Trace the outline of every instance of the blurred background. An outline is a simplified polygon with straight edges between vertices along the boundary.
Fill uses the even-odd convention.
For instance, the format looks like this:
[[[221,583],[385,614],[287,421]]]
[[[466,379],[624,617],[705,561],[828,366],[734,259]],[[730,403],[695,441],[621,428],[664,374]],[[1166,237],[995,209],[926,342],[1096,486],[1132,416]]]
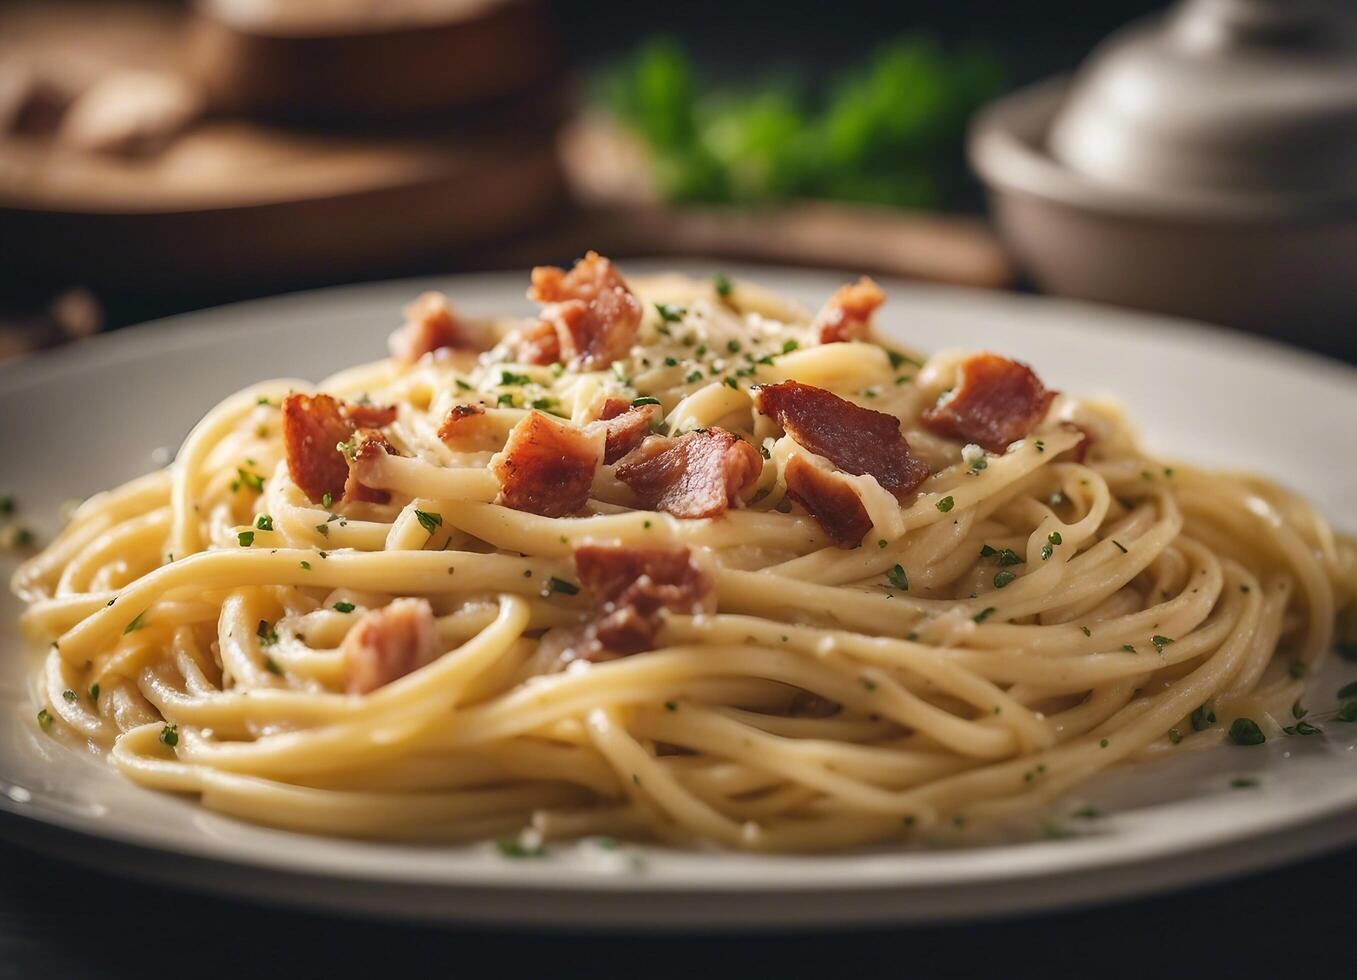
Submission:
[[[831,267],[990,289],[1037,290],[1212,319],[1352,359],[1357,308],[1357,36],[1346,0],[1194,0],[1174,6],[1140,0],[1014,2],[777,4],[730,0],[647,5],[616,0],[96,0],[0,5],[0,358],[143,320],[252,296],[366,279],[567,262],[587,248],[626,255],[685,255]],[[1115,30],[1149,15],[1150,20],[1098,48]]]

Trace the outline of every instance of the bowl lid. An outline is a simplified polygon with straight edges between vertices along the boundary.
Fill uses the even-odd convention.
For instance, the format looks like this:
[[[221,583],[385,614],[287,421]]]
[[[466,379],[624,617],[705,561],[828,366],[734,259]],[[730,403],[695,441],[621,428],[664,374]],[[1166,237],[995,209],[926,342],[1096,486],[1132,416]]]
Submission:
[[[1357,6],[1346,0],[1184,0],[1163,15],[1122,30],[1096,49],[1077,75],[1072,90],[1052,122],[1048,135],[1049,152],[1058,163],[1098,184],[1150,199],[1184,203],[1314,204],[1319,201],[1357,199]]]

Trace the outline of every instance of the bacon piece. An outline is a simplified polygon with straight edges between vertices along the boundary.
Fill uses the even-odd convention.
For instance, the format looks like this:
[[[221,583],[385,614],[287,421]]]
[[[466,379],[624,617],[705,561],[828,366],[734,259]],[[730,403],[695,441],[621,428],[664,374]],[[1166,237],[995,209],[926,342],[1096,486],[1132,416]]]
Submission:
[[[465,452],[498,450],[501,442],[498,428],[487,418],[484,408],[473,405],[454,405],[442,422],[437,433],[440,440],[456,451]]]
[[[562,517],[579,511],[586,502],[601,455],[600,448],[601,439],[574,426],[534,410],[512,429],[502,452],[492,459],[490,468],[500,482],[500,491],[496,502],[507,507],[548,517]]]
[[[787,463],[784,473],[788,496],[803,506],[828,535],[842,548],[856,548],[872,526],[872,522],[856,491],[841,474],[826,471],[798,457],[792,457]]]
[[[969,443],[975,443],[992,452],[1002,452],[1012,443],[1025,437],[1043,420],[1056,393],[1045,389],[1036,374],[1027,365],[990,353],[982,353],[968,358],[960,367],[958,383],[948,398],[922,413],[922,424],[937,434]]]
[[[529,298],[544,305],[543,320],[554,325],[560,348],[557,358],[568,359],[578,370],[599,370],[626,356],[634,343],[642,316],[641,305],[609,260],[591,251],[569,271],[554,267],[541,266],[533,269]]]
[[[341,648],[346,670],[346,691],[351,694],[367,694],[434,661],[438,656],[436,628],[432,608],[426,599],[398,598],[381,608],[365,612],[345,635]]]
[[[430,291],[422,294],[404,308],[405,324],[390,336],[388,344],[392,357],[406,364],[413,364],[424,355],[443,348],[475,350],[479,347],[473,334],[455,315],[445,295]]]
[[[327,493],[337,499],[344,495],[349,477],[349,464],[338,445],[349,441],[360,427],[369,428],[392,423],[396,416],[395,406],[359,405],[345,403],[326,394],[307,395],[293,392],[284,398],[282,404],[282,424],[288,469],[294,483],[314,502],[319,502]]]
[[[348,403],[340,402],[340,410],[345,419],[356,427],[379,428],[392,424],[397,419],[397,408],[393,405],[379,405],[368,403]]]
[[[370,428],[358,429],[353,439],[354,450],[348,461],[348,472],[344,488],[344,497],[347,500],[382,504],[389,503],[391,494],[387,491],[366,486],[359,481],[358,473],[360,464],[383,455],[396,455],[395,449],[378,430]]]
[[[516,356],[519,363],[538,365],[547,365],[559,362],[561,358],[561,349],[555,325],[547,320],[539,320],[521,331],[515,344],[517,352]]]
[[[872,314],[885,302],[886,295],[873,280],[864,276],[855,283],[843,285],[833,294],[811,324],[821,344],[862,340],[868,336]]]
[[[633,548],[617,545],[586,544],[575,548],[575,561],[578,578],[594,599],[598,618],[586,627],[552,633],[546,654],[555,670],[574,660],[599,661],[652,649],[661,624],[661,610],[695,614],[715,611],[714,583],[692,560],[688,548]]]
[[[719,517],[752,489],[762,469],[762,460],[758,450],[732,433],[717,427],[687,433],[676,438],[656,436],[646,440],[618,464],[615,473],[620,481],[627,484],[648,509],[663,510],[682,518]]]
[[[630,402],[619,398],[609,397],[604,403],[599,420],[588,424],[587,431],[604,431],[605,439],[604,464],[614,464],[640,445],[662,416],[659,405],[650,404],[633,407]]]
[[[757,388],[756,403],[760,411],[773,417],[794,441],[812,452],[827,458],[838,468],[853,475],[870,474],[888,491],[902,500],[930,475],[927,463],[914,456],[895,416],[857,406],[824,389],[792,381]]]

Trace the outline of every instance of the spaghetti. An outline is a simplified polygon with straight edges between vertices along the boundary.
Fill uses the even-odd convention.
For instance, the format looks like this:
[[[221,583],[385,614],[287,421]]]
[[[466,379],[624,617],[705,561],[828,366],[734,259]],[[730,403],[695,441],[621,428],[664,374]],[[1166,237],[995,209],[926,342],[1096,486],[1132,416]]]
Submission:
[[[875,341],[869,322],[882,297],[868,280],[842,290],[815,317],[747,284],[662,277],[628,286],[596,255],[574,270],[533,273],[542,316],[525,324],[467,322],[437,297],[422,297],[387,358],[311,385],[295,379],[265,382],[229,397],[197,424],[170,466],[84,502],[58,539],[15,574],[28,631],[51,644],[36,681],[46,727],[100,748],[123,775],[150,788],[196,794],[209,809],[292,830],[375,838],[468,841],[532,828],[548,839],[602,834],[773,851],[814,851],[923,836],[1039,810],[1108,767],[1223,741],[1240,718],[1273,733],[1357,596],[1357,550],[1297,497],[1264,481],[1147,457],[1115,407],[1055,395],[1014,361],[950,350],[925,359]]]

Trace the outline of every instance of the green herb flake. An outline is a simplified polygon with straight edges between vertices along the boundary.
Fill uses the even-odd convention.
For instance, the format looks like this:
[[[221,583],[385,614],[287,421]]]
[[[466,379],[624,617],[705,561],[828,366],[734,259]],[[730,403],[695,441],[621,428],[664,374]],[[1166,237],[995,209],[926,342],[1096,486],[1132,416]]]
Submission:
[[[994,575],[993,582],[995,589],[1002,589],[1009,585],[1017,576],[1011,571],[1005,570],[1001,570]]]
[[[97,683],[93,683],[89,689],[88,695],[91,702],[97,702],[100,694],[100,685]]]
[[[321,499],[322,506],[327,510],[331,508],[333,501],[333,496],[330,492],[326,492]]]
[[[443,524],[443,519],[440,513],[434,512],[428,512],[417,509],[414,512],[419,523],[426,531],[430,535],[434,534],[436,530]]]
[[[1041,548],[1040,556],[1043,561],[1048,560],[1053,554],[1053,548],[1050,544],[1046,544]]]
[[[36,717],[41,728],[45,731],[50,730],[54,722],[54,717],[47,708],[39,709]]]
[[[1255,745],[1262,744],[1266,741],[1266,737],[1256,722],[1249,718],[1239,717],[1234,720],[1229,730],[1229,736],[1232,742],[1238,745]]]
[[[1152,636],[1151,641],[1157,652],[1162,653],[1165,648],[1175,642],[1172,638],[1156,634]]]
[[[553,576],[547,581],[544,591],[545,594],[559,593],[567,595],[577,595],[580,591],[580,586]]]
[[[1085,625],[1080,627],[1081,630],[1086,637],[1091,637],[1091,631],[1089,627]]]
[[[299,563],[299,567],[303,570],[311,571],[311,564],[305,560],[301,560]]]
[[[1063,543],[1063,537],[1059,531],[1053,531],[1048,534],[1047,539],[1050,544],[1055,545],[1059,545]]]
[[[322,537],[328,537],[329,533],[329,528],[327,523],[322,523],[314,526],[314,528]]]
[[[678,710],[678,706],[677,702],[673,700],[665,701],[665,709],[671,712],[675,712]]]
[[[954,498],[949,495],[936,502],[936,508],[941,512],[946,513],[951,511],[954,506]]]
[[[1235,777],[1230,782],[1230,786],[1235,789],[1245,789],[1256,788],[1259,784],[1256,779],[1245,777]]]
[[[175,748],[179,741],[179,736],[177,730],[177,725],[173,723],[167,723],[163,727],[159,735],[159,741],[170,748]]]
[[[255,528],[264,531],[271,531],[274,529],[273,520],[271,516],[267,514],[259,514],[255,521]]]
[[[1202,731],[1207,729],[1216,722],[1215,712],[1206,705],[1202,705],[1192,712],[1190,720],[1194,731]]]
[[[277,643],[279,638],[274,628],[270,627],[266,620],[261,619],[258,623],[256,631],[256,635],[258,639],[261,647],[270,647]]]
[[[897,563],[887,572],[887,578],[892,585],[902,591],[909,591],[909,583],[907,575],[902,565]]]
[[[729,278],[725,274],[717,272],[713,277],[712,282],[713,286],[717,295],[723,298],[727,298],[733,293],[733,286]]]
[[[253,545],[256,533],[252,530],[241,531],[237,535],[239,547],[249,547]]]
[[[973,617],[973,621],[978,624],[982,623],[996,611],[996,607],[987,607],[983,609]]]
[[[632,407],[639,407],[649,405],[660,405],[661,403],[659,399],[652,396],[642,396],[635,399],[631,402]]]
[[[1123,644],[1122,649],[1124,651],[1133,654],[1137,652],[1135,646],[1129,643]]]
[[[75,691],[71,689],[67,689],[62,692],[63,699],[69,702],[75,702],[77,699],[77,695]]]
[[[133,618],[123,629],[123,635],[129,634],[141,628],[145,624],[143,622],[146,611],[144,610]]]
[[[1179,744],[1182,740],[1183,737],[1180,731],[1176,728],[1171,728],[1168,733],[1168,737],[1170,742],[1175,745]]]
[[[1343,701],[1357,696],[1357,680],[1344,686],[1338,690],[1335,696],[1337,700]]]

